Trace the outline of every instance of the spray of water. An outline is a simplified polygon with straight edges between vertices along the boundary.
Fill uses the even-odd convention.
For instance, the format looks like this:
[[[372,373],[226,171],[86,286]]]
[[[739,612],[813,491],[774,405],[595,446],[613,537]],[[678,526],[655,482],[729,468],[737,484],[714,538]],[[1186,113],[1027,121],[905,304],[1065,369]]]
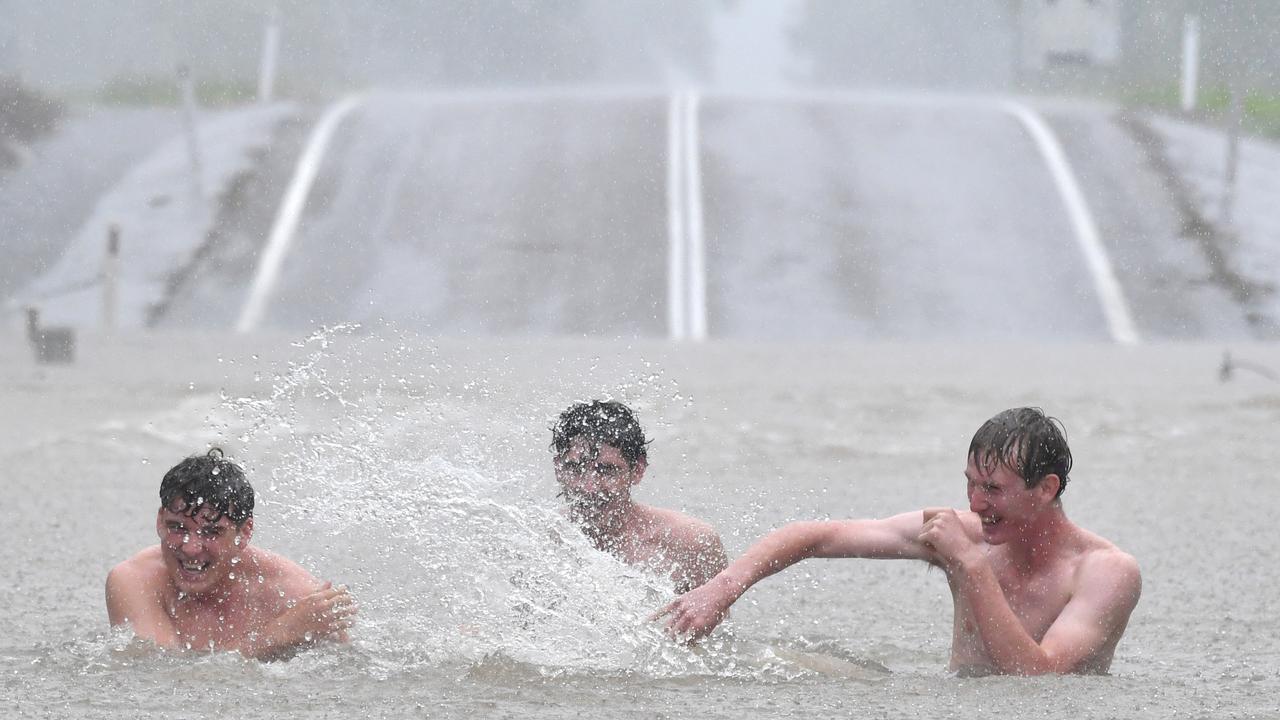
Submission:
[[[551,381],[539,385],[517,369],[456,368],[392,331],[369,332],[350,325],[324,329],[298,344],[299,357],[261,384],[264,390],[240,398],[225,393],[213,422],[237,441],[259,486],[259,514],[268,515],[285,551],[318,574],[348,584],[362,609],[350,648],[333,650],[330,657],[358,656],[371,673],[399,673],[419,668],[462,667],[469,673],[666,677],[697,675],[786,679],[822,670],[802,651],[736,640],[729,633],[695,647],[671,641],[648,616],[674,596],[667,580],[628,566],[594,548],[564,514],[551,483],[546,429],[566,394]],[[643,368],[616,388],[618,399],[634,401],[648,394],[677,395],[658,374]]]

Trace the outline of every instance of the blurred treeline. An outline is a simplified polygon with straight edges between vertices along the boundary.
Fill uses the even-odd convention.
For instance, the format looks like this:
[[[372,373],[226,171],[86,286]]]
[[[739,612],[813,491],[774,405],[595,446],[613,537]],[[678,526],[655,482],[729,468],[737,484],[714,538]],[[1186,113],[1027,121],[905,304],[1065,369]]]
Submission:
[[[205,102],[232,101],[255,93],[267,18],[275,11],[281,33],[277,87],[297,96],[323,96],[372,84],[428,87],[595,82],[658,83],[676,74],[696,79],[708,65],[708,9],[720,0],[507,0],[499,3],[446,0],[123,0],[59,0],[55,4],[0,0],[0,74],[17,75],[28,83],[62,95],[129,102],[162,102],[175,100],[174,69],[181,63],[189,65]]]
[[[0,0],[0,71],[59,96],[134,102],[165,102],[177,98],[172,76],[177,63],[190,64],[205,102],[231,102],[254,95],[265,24],[273,9],[278,12],[281,42],[278,87],[295,96],[323,96],[373,84],[435,87],[537,83],[618,83],[709,82],[713,50],[713,14],[733,11],[745,0],[60,0],[54,2]],[[1257,97],[1278,95],[1280,68],[1280,0],[768,0],[795,3],[794,24],[786,31],[792,47],[791,80],[798,84],[902,86],[1029,91],[1080,91],[1102,87],[1112,96],[1170,102],[1176,92],[1183,18],[1189,12],[1201,16],[1204,97],[1212,104],[1232,82],[1244,86]],[[1039,4],[1104,2],[1118,7],[1121,55],[1115,65],[1028,72],[1019,57],[1021,16]]]

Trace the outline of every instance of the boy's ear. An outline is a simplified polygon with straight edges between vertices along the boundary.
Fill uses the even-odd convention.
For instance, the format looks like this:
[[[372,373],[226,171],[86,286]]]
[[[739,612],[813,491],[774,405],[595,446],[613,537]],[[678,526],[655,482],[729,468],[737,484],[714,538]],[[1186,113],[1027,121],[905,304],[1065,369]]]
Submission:
[[[245,521],[243,525],[238,528],[237,533],[242,539],[241,544],[242,547],[248,544],[253,534],[253,517],[251,516]]]
[[[632,466],[632,485],[638,484],[642,478],[647,468],[647,459],[641,458],[636,461]]]
[[[1042,478],[1036,489],[1041,492],[1045,500],[1050,502],[1056,498],[1061,487],[1061,478],[1055,473],[1049,473]]]

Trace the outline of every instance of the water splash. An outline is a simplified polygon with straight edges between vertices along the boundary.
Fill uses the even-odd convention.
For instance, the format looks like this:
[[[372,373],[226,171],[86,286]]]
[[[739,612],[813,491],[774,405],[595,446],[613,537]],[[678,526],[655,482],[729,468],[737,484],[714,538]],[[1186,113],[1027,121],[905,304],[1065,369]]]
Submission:
[[[362,605],[352,648],[366,658],[371,671],[389,673],[422,666],[463,666],[473,673],[560,675],[580,673],[653,677],[712,675],[784,679],[822,671],[804,650],[772,647],[722,637],[695,647],[672,642],[648,616],[673,597],[669,582],[625,565],[594,548],[564,516],[553,495],[544,450],[529,451],[529,437],[544,438],[548,408],[560,409],[555,387],[537,387],[501,369],[488,374],[455,369],[395,335],[367,335],[350,325],[321,330],[297,345],[306,354],[273,376],[268,390],[259,396],[223,399],[225,407],[240,417],[241,441],[270,474],[259,502],[288,541],[304,550],[294,557],[324,576],[348,584]],[[689,403],[644,362],[638,374],[623,379],[622,394],[662,392],[687,408]]]

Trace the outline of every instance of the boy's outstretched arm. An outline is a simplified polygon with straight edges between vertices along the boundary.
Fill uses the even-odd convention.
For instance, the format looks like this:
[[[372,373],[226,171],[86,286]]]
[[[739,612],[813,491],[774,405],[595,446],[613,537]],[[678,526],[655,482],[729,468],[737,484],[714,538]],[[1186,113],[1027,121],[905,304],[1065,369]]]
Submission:
[[[794,522],[771,532],[755,543],[740,557],[704,585],[682,595],[656,613],[654,619],[668,616],[666,630],[674,636],[700,638],[710,633],[724,618],[730,606],[755,583],[804,559],[812,557],[846,557],[912,559],[929,559],[931,555],[918,539],[923,523],[921,510],[879,520],[825,521]]]

